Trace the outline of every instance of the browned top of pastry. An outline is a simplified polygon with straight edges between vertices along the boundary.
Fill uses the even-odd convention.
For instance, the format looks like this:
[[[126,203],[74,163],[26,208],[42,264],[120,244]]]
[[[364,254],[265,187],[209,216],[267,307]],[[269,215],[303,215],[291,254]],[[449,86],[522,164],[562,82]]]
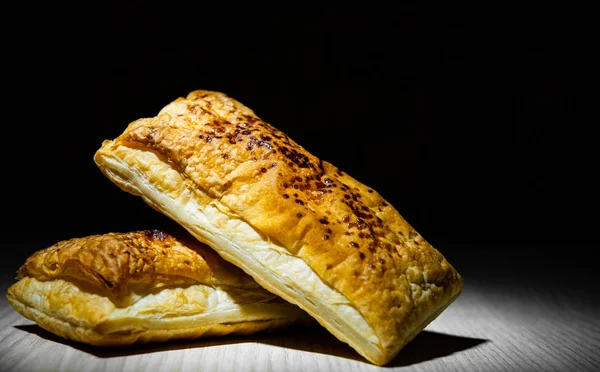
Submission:
[[[348,298],[363,315],[382,341],[384,347],[398,342],[399,335],[405,335],[405,322],[418,308],[418,299],[412,295],[411,284],[430,290],[426,297],[430,304],[461,290],[462,278],[438,251],[425,241],[381,195],[329,163],[314,156],[283,133],[258,117],[249,108],[222,93],[198,90],[167,105],[156,117],[141,119],[130,124],[125,132],[113,144],[151,149],[168,161],[198,188],[220,201],[234,213],[305,261],[323,280]],[[390,165],[390,173],[396,170]]]
[[[30,256],[18,271],[17,279],[30,276],[40,280],[66,279],[90,285],[95,289],[115,295],[123,294],[134,286],[142,286],[147,289],[178,285],[204,284],[209,285],[227,285],[239,287],[258,287],[253,280],[239,269],[221,258],[208,247],[192,238],[182,237],[177,238],[161,230],[148,230],[124,233],[111,233],[75,238],[59,242]]]

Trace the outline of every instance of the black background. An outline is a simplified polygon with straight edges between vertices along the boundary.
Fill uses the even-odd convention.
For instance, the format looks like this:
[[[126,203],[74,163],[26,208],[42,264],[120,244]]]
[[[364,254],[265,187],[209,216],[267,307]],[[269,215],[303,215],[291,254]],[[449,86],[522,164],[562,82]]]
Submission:
[[[593,130],[598,123],[597,115],[586,115],[597,107],[598,65],[594,57],[597,41],[591,10],[531,3],[527,5],[435,4],[425,1],[417,5],[369,3],[331,6],[231,3],[220,6],[174,2],[151,6],[140,2],[119,6],[25,5],[4,14],[3,39],[4,84],[3,137],[3,241],[16,243],[29,253],[62,239],[89,234],[159,227],[171,223],[140,200],[121,191],[100,173],[91,158],[103,140],[117,137],[133,119],[154,116],[167,103],[196,89],[218,90],[233,96],[316,155],[327,160],[380,192],[422,235],[449,256],[458,255],[453,249],[487,251],[490,258],[523,247],[559,261],[577,251],[577,266],[591,268],[597,216],[593,179],[597,171]]]

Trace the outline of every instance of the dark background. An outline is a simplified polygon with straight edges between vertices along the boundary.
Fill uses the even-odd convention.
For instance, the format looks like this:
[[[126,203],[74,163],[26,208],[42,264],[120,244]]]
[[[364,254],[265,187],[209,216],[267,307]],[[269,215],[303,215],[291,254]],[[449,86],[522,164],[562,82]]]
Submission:
[[[593,131],[599,117],[584,113],[597,108],[598,65],[593,56],[598,43],[591,10],[532,3],[528,5],[435,4],[426,1],[417,5],[364,3],[360,6],[264,5],[227,3],[220,7],[176,2],[148,6],[142,2],[108,7],[40,5],[25,4],[4,15],[3,37],[4,89],[3,183],[4,207],[3,242],[18,244],[11,254],[29,254],[59,240],[81,235],[164,226],[171,222],[138,199],[121,191],[100,173],[91,158],[103,140],[117,137],[133,119],[154,116],[167,103],[196,89],[218,90],[233,96],[316,155],[327,160],[380,192],[423,236],[450,257],[467,257],[473,252],[490,262],[503,255],[514,256],[522,250],[555,261],[571,261],[580,268],[592,268],[597,214],[593,179],[598,171]]]

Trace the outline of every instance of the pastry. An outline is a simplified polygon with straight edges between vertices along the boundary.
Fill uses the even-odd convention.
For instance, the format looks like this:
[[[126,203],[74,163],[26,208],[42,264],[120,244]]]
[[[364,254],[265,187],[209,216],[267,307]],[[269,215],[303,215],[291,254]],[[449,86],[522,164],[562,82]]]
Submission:
[[[17,280],[7,291],[7,298],[14,309],[46,330],[63,338],[97,346],[121,346],[135,343],[158,342],[174,339],[188,339],[229,334],[249,334],[301,322],[314,321],[302,310],[265,290],[240,269],[225,261],[212,250],[191,237],[180,234],[176,237],[160,230],[150,230],[124,233],[112,233],[69,239],[37,252],[30,256],[18,271]]]
[[[340,340],[347,343],[368,360],[377,365],[386,364],[418,333],[461,293],[463,280],[452,265],[413,228],[380,194],[331,164],[314,156],[279,130],[259,118],[250,108],[220,92],[196,90],[169,103],[155,116],[132,121],[115,140],[105,140],[94,156],[97,167],[122,190],[141,197],[149,206],[173,219],[199,240],[209,245],[224,258],[244,270],[266,289],[305,310]]]

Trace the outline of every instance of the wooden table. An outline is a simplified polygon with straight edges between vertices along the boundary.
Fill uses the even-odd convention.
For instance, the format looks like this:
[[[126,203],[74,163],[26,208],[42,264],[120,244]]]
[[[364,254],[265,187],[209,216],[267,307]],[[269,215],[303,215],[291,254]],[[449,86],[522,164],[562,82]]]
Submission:
[[[0,300],[0,368],[4,371],[263,371],[373,371],[382,370],[425,371],[600,371],[600,310],[593,267],[550,257],[541,261],[535,249],[525,249],[525,253],[514,247],[499,250],[508,255],[503,259],[498,257],[498,248],[474,250],[454,245],[444,248],[448,252],[455,252],[449,259],[465,277],[465,287],[462,296],[423,331],[388,365],[380,368],[370,364],[319,326],[312,329],[290,329],[275,333],[241,337],[227,337],[114,350],[94,348],[62,340],[40,328],[14,311],[3,296]],[[21,262],[4,263],[1,288],[3,293],[14,280],[14,273]]]

